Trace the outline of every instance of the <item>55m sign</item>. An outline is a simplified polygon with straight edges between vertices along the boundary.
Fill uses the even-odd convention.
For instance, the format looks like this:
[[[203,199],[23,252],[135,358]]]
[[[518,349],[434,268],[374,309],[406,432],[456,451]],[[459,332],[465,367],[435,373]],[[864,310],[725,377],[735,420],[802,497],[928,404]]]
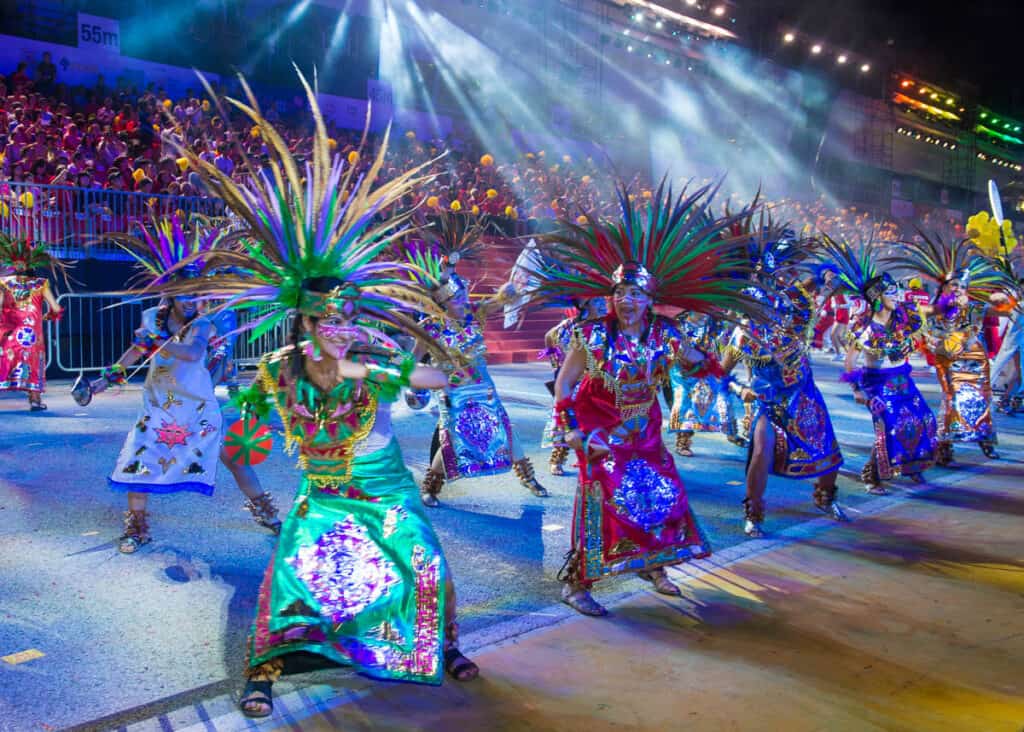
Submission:
[[[118,20],[81,13],[78,13],[78,48],[93,49],[120,54],[120,37]]]

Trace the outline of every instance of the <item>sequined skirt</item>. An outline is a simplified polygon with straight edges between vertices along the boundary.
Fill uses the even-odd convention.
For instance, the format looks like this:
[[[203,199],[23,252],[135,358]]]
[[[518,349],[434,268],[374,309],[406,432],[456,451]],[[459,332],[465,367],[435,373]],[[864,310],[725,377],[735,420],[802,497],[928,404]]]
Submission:
[[[446,564],[437,538],[424,513],[416,483],[404,464],[396,441],[381,450],[354,458],[352,478],[345,486],[315,487],[304,479],[297,501],[284,522],[274,555],[265,573],[258,600],[257,615],[248,641],[248,663],[251,668],[278,656],[285,656],[285,672],[289,671],[287,653],[313,653],[334,664],[346,665],[375,678],[434,684],[441,683]]]
[[[679,368],[672,368],[671,377],[673,402],[668,428],[673,431],[702,432],[721,432],[732,435],[736,432],[734,413],[734,399],[726,387],[723,379],[714,377],[695,378],[683,376]]]
[[[483,382],[449,389],[440,401],[439,439],[447,480],[454,480],[459,478],[497,474],[509,471],[513,460],[512,453],[513,436],[511,422],[498,396],[493,383],[488,379]]]
[[[911,475],[922,472],[934,465],[936,448],[936,418],[914,382],[909,363],[890,368],[864,368],[859,384],[868,399],[874,427],[874,454],[879,478],[884,481],[903,474]]]
[[[992,394],[989,359],[982,345],[976,342],[971,349],[962,353],[955,359],[936,355],[935,368],[943,394],[943,408],[938,431],[940,442],[985,442],[994,444],[998,439],[991,411]]]
[[[788,384],[777,378],[779,370],[772,370],[759,375],[756,371],[752,383],[759,396],[753,419],[755,426],[762,415],[767,416],[774,432],[775,440],[771,472],[784,477],[810,478],[833,472],[842,465],[843,460],[827,408],[808,367],[804,366],[801,372],[795,375],[792,383]]]
[[[598,431],[609,450],[606,455],[590,462],[582,451],[577,451],[580,468],[573,520],[573,548],[579,559],[579,580],[586,582],[617,574],[646,571],[709,555],[711,549],[689,505],[686,491],[673,460],[661,438],[662,415],[658,402],[654,401],[649,412],[624,419],[615,419],[614,397],[588,377],[584,381],[577,396],[576,411],[582,429],[589,434]]]

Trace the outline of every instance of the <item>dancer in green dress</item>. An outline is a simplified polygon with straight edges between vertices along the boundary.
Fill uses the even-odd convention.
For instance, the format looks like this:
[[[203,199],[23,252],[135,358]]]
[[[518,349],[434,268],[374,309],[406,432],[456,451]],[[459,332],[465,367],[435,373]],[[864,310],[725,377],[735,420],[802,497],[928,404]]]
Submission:
[[[347,665],[376,678],[437,684],[445,671],[458,680],[474,679],[479,669],[458,651],[453,586],[443,552],[419,502],[419,491],[404,463],[390,427],[390,406],[403,387],[440,388],[447,382],[442,371],[420,365],[392,339],[395,334],[412,335],[443,359],[443,354],[416,323],[414,314],[437,310],[425,289],[409,280],[414,266],[387,261],[383,252],[407,234],[408,214],[397,213],[397,204],[425,179],[417,167],[378,185],[376,179],[387,149],[387,136],[366,169],[346,165],[344,158],[332,154],[314,95],[306,86],[316,125],[312,161],[301,168],[274,127],[259,113],[256,101],[232,102],[249,116],[270,149],[269,163],[240,186],[188,148],[181,150],[212,192],[223,199],[237,219],[234,250],[220,252],[204,264],[210,275],[183,289],[209,297],[227,297],[226,308],[262,306],[262,314],[249,323],[256,336],[292,317],[290,345],[262,359],[256,382],[239,397],[244,419],[265,418],[275,409],[283,424],[287,450],[297,452],[303,479],[260,590],[256,619],[248,643],[247,684],[239,705],[247,716],[262,717],[272,713],[271,684],[285,671],[310,668],[310,662]]]

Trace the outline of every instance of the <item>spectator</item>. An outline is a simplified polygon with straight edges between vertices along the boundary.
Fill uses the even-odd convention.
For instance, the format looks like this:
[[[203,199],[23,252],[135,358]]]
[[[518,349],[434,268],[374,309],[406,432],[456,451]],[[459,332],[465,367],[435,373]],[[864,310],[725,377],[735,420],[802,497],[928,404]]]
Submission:
[[[34,88],[41,94],[49,96],[54,93],[56,85],[57,69],[56,65],[52,62],[50,52],[43,52],[42,57],[35,70]]]

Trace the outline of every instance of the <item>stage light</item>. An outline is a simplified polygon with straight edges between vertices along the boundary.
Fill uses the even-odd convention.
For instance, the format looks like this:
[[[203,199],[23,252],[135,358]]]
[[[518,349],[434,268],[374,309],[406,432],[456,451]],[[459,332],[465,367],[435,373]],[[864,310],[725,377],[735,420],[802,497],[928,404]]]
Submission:
[[[924,95],[928,94],[928,89],[925,87],[921,87],[919,90],[919,94]]]
[[[837,58],[837,63],[840,64],[844,64],[847,62],[848,58],[846,54],[840,54]]]
[[[791,32],[786,32],[783,37],[783,41],[786,43],[792,43],[795,39],[795,34]]]
[[[913,81],[911,80],[904,80],[900,85],[904,88],[908,88],[913,85]]]
[[[666,65],[671,65],[671,63],[672,63],[670,59],[666,59],[665,62]]]
[[[628,45],[627,47],[627,51],[631,53],[633,52],[634,48],[632,45]]]
[[[954,103],[954,99],[950,97],[946,99],[946,104],[952,106]]]
[[[623,30],[623,34],[628,36],[630,34],[630,30],[631,29],[627,28]]]
[[[987,117],[987,113],[983,111],[982,111],[979,116],[981,119],[985,119]]]
[[[726,11],[726,7],[720,5],[713,8],[713,14],[718,17],[720,17],[724,15]]]
[[[822,49],[822,45],[820,44],[814,44],[811,48],[811,53],[816,55],[821,53]]]
[[[655,27],[658,29],[664,28],[663,27],[663,22],[660,20],[659,20],[655,23]]]
[[[869,72],[871,68],[870,64],[866,63],[865,63],[860,66],[860,71],[863,73],[867,73]]]
[[[690,6],[693,6],[697,5],[697,0],[686,0],[686,4]]]

